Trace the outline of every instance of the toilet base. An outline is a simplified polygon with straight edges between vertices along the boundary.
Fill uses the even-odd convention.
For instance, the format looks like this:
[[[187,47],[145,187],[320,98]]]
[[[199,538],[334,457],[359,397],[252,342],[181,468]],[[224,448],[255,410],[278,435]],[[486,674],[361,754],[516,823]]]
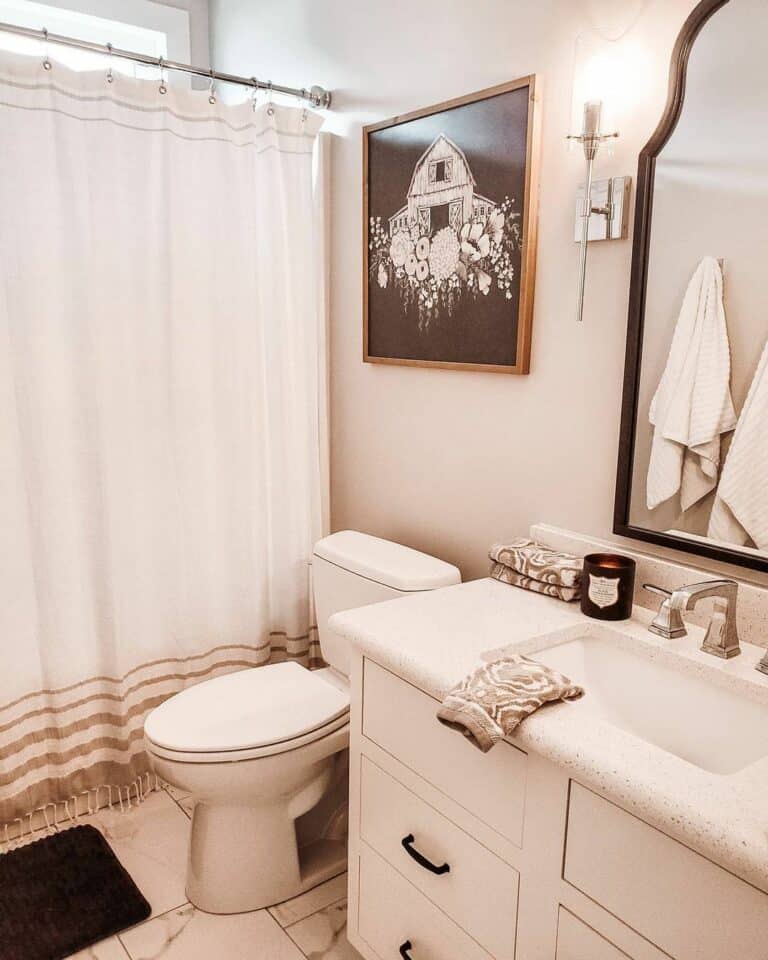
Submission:
[[[203,911],[219,915],[255,911],[287,900],[346,870],[346,809],[348,794],[348,759],[349,723],[293,750],[238,760],[201,763],[151,753],[153,766],[159,777],[195,799],[188,859],[186,893],[192,904]]]
[[[287,815],[284,805],[268,809],[249,806],[212,806],[198,802],[195,808],[188,864],[186,894],[192,905],[205,912],[216,914],[232,914],[257,910],[288,900],[345,871],[347,867],[346,841],[318,839],[301,848],[296,845],[295,821]]]

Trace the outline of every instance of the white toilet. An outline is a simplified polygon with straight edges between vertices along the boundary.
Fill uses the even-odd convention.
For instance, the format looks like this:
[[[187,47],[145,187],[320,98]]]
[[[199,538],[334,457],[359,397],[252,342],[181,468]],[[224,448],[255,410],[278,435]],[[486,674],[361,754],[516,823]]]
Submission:
[[[344,531],[322,539],[315,546],[313,562],[314,595],[322,654],[329,667],[310,672],[292,661],[248,669],[205,681],[170,698],[148,715],[144,731],[153,766],[159,777],[195,799],[188,864],[187,895],[194,906],[211,913],[233,913],[254,910],[286,900],[346,869],[346,779],[349,736],[349,652],[346,641],[328,629],[327,620],[335,612],[461,582],[457,568],[406,547],[353,531]]]

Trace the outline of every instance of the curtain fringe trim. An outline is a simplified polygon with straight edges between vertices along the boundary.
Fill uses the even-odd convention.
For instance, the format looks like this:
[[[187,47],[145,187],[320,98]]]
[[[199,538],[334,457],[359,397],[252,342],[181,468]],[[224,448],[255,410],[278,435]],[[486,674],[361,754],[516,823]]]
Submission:
[[[124,813],[141,805],[148,796],[162,789],[163,785],[156,774],[150,772],[141,775],[128,785],[103,784],[62,801],[51,802],[9,822],[0,825],[0,856],[35,841],[78,825],[81,818],[93,815],[103,808],[115,809],[119,805],[120,812]]]

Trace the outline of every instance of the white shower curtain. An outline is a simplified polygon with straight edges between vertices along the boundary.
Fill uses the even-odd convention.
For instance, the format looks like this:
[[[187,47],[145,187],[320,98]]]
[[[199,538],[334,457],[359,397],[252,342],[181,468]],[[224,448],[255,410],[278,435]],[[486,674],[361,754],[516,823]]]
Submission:
[[[146,712],[182,686],[225,671],[287,656],[309,660],[312,619],[308,564],[314,539],[323,533],[326,496],[323,224],[316,151],[320,120],[302,108],[210,104],[207,93],[169,87],[163,95],[157,82],[72,72],[55,63],[48,72],[37,59],[3,55],[0,61],[0,742],[0,824],[89,790],[94,804],[105,785],[129,784],[148,770],[141,731]]]

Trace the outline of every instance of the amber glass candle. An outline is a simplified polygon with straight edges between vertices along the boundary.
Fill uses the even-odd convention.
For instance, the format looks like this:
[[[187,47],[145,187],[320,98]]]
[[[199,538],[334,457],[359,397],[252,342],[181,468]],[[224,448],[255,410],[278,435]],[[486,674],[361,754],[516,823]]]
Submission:
[[[581,609],[584,614],[595,619],[612,621],[628,619],[631,615],[634,591],[635,569],[636,565],[633,559],[619,555],[600,553],[585,556],[582,580]]]

